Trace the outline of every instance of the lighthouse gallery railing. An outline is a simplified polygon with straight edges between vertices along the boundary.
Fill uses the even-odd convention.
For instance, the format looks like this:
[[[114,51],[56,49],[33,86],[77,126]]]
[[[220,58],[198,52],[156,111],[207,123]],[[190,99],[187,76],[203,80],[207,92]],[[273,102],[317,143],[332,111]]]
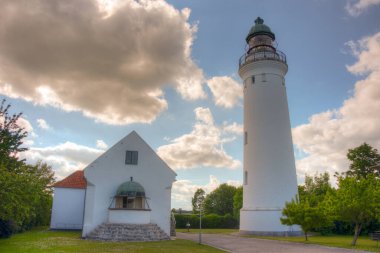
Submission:
[[[239,62],[239,67],[243,67],[242,66],[251,62],[265,60],[274,60],[286,63],[286,55],[282,52],[278,50],[274,51],[259,51],[247,53],[240,57]]]

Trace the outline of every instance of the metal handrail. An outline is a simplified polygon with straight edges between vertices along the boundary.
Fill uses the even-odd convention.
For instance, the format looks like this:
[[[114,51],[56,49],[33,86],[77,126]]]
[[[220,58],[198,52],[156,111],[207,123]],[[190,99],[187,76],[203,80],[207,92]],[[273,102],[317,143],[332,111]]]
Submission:
[[[265,50],[263,51],[252,51],[241,56],[239,60],[239,68],[248,63],[257,61],[266,60],[274,60],[282,62],[286,64],[286,55],[282,52],[278,50],[274,51]]]
[[[120,209],[131,210],[150,210],[150,208],[148,200],[149,199],[151,198],[145,197],[141,197],[143,198],[145,203],[147,207],[148,208],[140,208],[142,209],[136,208],[116,208],[116,202],[115,200],[117,196],[118,198],[118,195],[117,195],[113,197],[112,198],[111,202],[110,204],[108,208],[109,209],[111,210],[114,209],[122,210]]]

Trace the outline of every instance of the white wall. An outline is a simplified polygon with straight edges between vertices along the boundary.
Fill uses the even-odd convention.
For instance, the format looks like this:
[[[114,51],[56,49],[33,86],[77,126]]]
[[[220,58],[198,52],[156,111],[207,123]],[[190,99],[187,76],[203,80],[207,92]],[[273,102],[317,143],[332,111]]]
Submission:
[[[85,189],[65,188],[55,188],[54,192],[51,221],[50,229],[82,229],[83,221],[84,202],[85,196]]]
[[[286,201],[290,201],[297,194],[297,187],[295,163],[293,149],[290,122],[284,77],[287,71],[287,67],[284,63],[272,60],[264,60],[247,64],[240,69],[239,74],[245,82],[244,87],[244,129],[247,133],[248,141],[244,146],[244,171],[248,171],[247,184],[243,184],[243,207],[241,211],[240,229],[247,231],[287,231],[289,228],[281,224],[279,218]],[[252,76],[255,76],[255,82],[252,84]]]
[[[170,235],[171,190],[171,187],[176,175],[137,134],[133,132],[112,147],[105,153],[88,166],[86,167],[84,171],[88,184],[86,200],[85,219],[82,235],[84,237],[99,225],[104,222],[108,222],[109,213],[108,209],[114,196],[119,186],[126,181],[130,181],[130,177],[133,177],[133,181],[140,183],[144,188],[148,203],[151,210],[150,217],[150,222],[155,223],[166,233]],[[127,150],[134,151],[138,151],[138,165],[125,165],[125,156]]]
[[[138,224],[147,224],[151,222],[150,211],[132,210],[123,210],[117,209],[119,210],[109,210],[109,215],[108,222],[111,223],[119,223]]]

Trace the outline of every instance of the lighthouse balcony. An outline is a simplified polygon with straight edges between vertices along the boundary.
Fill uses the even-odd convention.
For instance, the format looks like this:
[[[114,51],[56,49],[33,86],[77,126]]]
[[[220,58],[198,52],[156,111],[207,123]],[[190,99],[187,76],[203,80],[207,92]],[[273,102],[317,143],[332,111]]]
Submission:
[[[270,50],[261,50],[259,51],[252,51],[241,56],[239,60],[239,68],[240,68],[249,63],[258,61],[269,60],[273,60],[282,62],[286,64],[286,55],[282,52],[278,50],[274,51]]]

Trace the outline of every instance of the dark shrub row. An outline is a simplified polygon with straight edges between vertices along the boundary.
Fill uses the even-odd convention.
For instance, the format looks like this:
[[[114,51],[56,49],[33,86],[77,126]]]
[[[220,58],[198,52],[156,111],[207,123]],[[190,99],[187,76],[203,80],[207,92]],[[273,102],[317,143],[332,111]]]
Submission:
[[[202,216],[202,228],[238,228],[238,222],[231,214],[227,214],[223,216],[215,214],[210,214]],[[186,228],[187,221],[188,222],[190,223],[190,228],[199,228],[199,215],[191,214],[175,214],[176,224],[176,228]]]

